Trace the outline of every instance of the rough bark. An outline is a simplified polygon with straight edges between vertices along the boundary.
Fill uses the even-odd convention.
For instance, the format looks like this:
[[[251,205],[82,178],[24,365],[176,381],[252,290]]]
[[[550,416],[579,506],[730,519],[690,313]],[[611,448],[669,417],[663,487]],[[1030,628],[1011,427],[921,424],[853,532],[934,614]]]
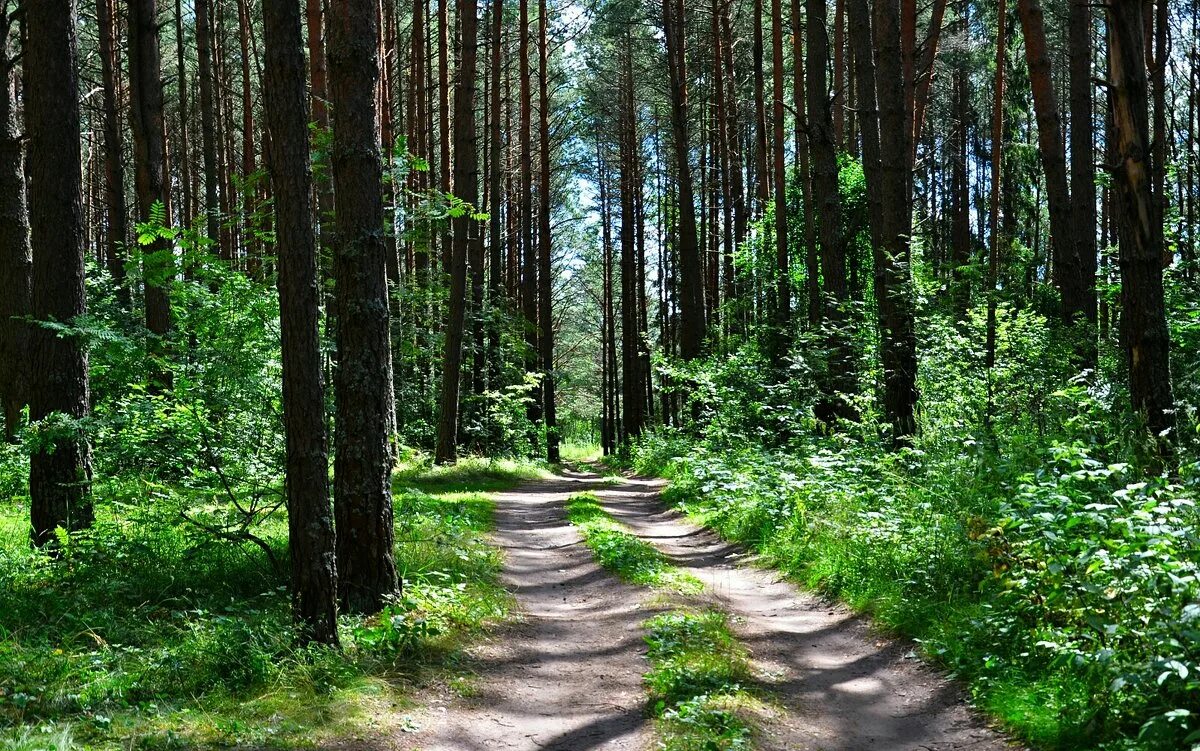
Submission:
[[[783,5],[782,0],[772,0],[773,99],[774,167],[775,280],[775,307],[773,323],[776,329],[772,359],[777,368],[785,367],[790,343],[791,313],[791,294],[788,202],[785,142],[785,130],[784,28]]]
[[[74,0],[35,2],[24,5],[28,36],[23,62],[26,84],[25,114],[29,153],[29,191],[32,262],[32,314],[36,320],[70,323],[86,312],[80,118],[76,37],[77,7]],[[31,540],[38,547],[54,543],[57,527],[73,532],[90,526],[94,518],[90,489],[92,476],[90,448],[78,424],[62,426],[49,434],[50,442],[32,454],[30,466]],[[30,419],[36,423],[57,415],[76,422],[89,416],[89,387],[86,349],[77,337],[59,335],[40,326],[31,331],[29,356],[32,373],[38,374],[30,389]]]
[[[219,179],[217,152],[217,114],[214,87],[214,51],[212,45],[210,9],[212,0],[195,0],[194,4],[197,45],[202,151],[202,159],[204,167],[204,197],[207,235],[214,243],[220,240],[220,201],[218,189]]]
[[[287,445],[286,480],[293,611],[301,641],[337,645],[337,588],[335,538],[330,500],[328,450],[324,405],[325,401],[319,321],[318,251],[312,218],[313,194],[308,127],[309,113],[299,5],[291,0],[263,0],[264,58],[264,108],[269,134],[269,163],[274,199],[280,307],[284,425]]]
[[[32,261],[29,240],[29,221],[26,202],[23,148],[14,110],[15,96],[13,74],[17,58],[9,44],[13,15],[0,11],[0,105],[0,290],[5,290],[0,296],[0,405],[3,409],[5,441],[15,441],[22,409],[29,401],[28,390],[32,373],[28,368],[28,345],[31,332],[27,323],[21,320],[31,313]]]
[[[911,266],[910,239],[912,232],[912,173],[909,167],[910,143],[909,116],[900,80],[904,72],[903,62],[901,13],[898,0],[876,0],[874,4],[874,34],[877,65],[875,86],[879,108],[881,208],[881,249],[876,262],[876,294],[881,320],[881,349],[884,379],[884,409],[892,429],[891,437],[895,445],[907,445],[916,432],[917,372],[918,367],[910,273]],[[870,82],[864,82],[860,96],[869,88]]]
[[[678,253],[680,272],[680,351],[684,360],[694,360],[702,354],[705,331],[703,303],[703,280],[696,220],[692,176],[689,158],[688,111],[688,96],[683,3],[676,0],[663,0],[663,17],[667,54],[673,143],[678,191],[678,213],[679,235]]]
[[[378,31],[374,0],[334,0],[330,3],[328,57],[330,101],[333,114],[332,166],[338,234],[335,269],[338,293],[337,328],[338,367],[335,378],[335,513],[337,528],[337,568],[340,579],[339,602],[351,612],[375,613],[399,587],[393,552],[393,512],[390,480],[393,461],[388,430],[392,383],[385,249],[382,233],[382,169],[377,138],[377,117],[373,95],[378,75]]]
[[[1088,292],[1078,238],[1075,233],[1077,225],[1073,222],[1059,105],[1051,73],[1049,54],[1047,49],[1042,7],[1039,0],[1018,0],[1018,9],[1025,41],[1025,54],[1029,70],[1037,122],[1039,149],[1046,179],[1055,284],[1061,290],[1062,302],[1061,316],[1067,324],[1086,317],[1085,311]]]
[[[539,0],[539,191],[540,203],[538,217],[539,354],[541,371],[544,375],[542,385],[542,417],[546,435],[546,454],[548,462],[555,463],[559,461],[559,437],[557,431],[556,397],[554,365],[554,329],[552,295],[552,237],[551,214],[553,198],[552,185],[550,125],[549,64],[549,18],[546,0]]]
[[[453,219],[453,235],[450,267],[449,312],[446,331],[440,415],[435,458],[439,464],[453,463],[457,458],[457,436],[465,319],[468,251],[475,238],[475,221],[468,212]],[[477,8],[475,0],[458,0],[457,8],[461,25],[462,45],[455,85],[454,108],[454,184],[459,198],[474,208],[478,198],[478,163],[476,147],[474,109],[476,78]]]
[[[149,221],[155,203],[162,203],[165,226],[171,223],[170,203],[167,188],[164,107],[156,0],[129,0],[129,34],[130,108],[134,150],[135,186],[140,221]],[[171,374],[162,364],[166,354],[163,339],[171,331],[171,313],[168,289],[175,272],[173,250],[169,242],[161,240],[143,248],[143,265],[146,327],[156,340],[151,348],[152,356],[150,382],[154,389],[170,388]]]
[[[1120,264],[1122,291],[1122,337],[1129,369],[1131,401],[1163,455],[1169,455],[1175,418],[1170,371],[1170,339],[1166,319],[1163,284],[1163,232],[1149,159],[1148,84],[1144,50],[1145,40],[1142,2],[1138,0],[1113,0],[1107,5],[1109,81],[1115,137],[1116,162],[1114,173],[1120,231]]]

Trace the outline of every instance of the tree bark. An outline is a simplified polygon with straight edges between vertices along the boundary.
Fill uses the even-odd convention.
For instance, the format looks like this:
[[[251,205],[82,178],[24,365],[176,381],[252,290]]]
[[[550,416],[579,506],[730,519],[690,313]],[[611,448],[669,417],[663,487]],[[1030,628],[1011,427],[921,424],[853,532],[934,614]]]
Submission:
[[[782,0],[772,0],[772,42],[774,162],[774,171],[775,289],[775,308],[773,324],[776,330],[772,358],[775,368],[785,369],[791,341],[791,295],[789,230],[785,137],[784,23]]]
[[[23,6],[28,33],[23,62],[26,83],[25,112],[29,151],[29,191],[32,262],[32,314],[35,320],[70,324],[86,312],[80,118],[76,37],[77,7],[74,0],[59,2],[32,2]],[[54,543],[57,527],[72,533],[92,525],[94,517],[90,488],[92,476],[90,448],[78,423],[63,426],[48,433],[49,445],[42,445],[31,456],[29,483],[31,502],[31,540],[38,548]],[[33,327],[29,353],[31,372],[37,375],[30,389],[30,417],[34,424],[59,415],[72,422],[85,419],[89,413],[88,357],[79,337],[63,336],[41,327]]]
[[[454,226],[450,268],[449,313],[446,332],[440,415],[435,460],[440,464],[453,463],[458,458],[456,445],[465,321],[468,250],[474,241],[475,220],[471,216],[478,198],[478,162],[476,148],[474,107],[476,80],[477,8],[475,0],[458,0],[457,8],[462,35],[462,44],[455,86],[454,109],[454,185],[460,199],[472,208],[452,220]]]
[[[219,177],[217,154],[217,115],[214,88],[213,50],[211,33],[210,0],[194,0],[197,46],[202,148],[202,159],[204,166],[204,195],[207,236],[216,244],[220,239],[220,200],[218,191]]]
[[[884,381],[884,408],[892,430],[891,437],[895,446],[908,445],[916,432],[917,374],[918,367],[910,274],[911,266],[910,239],[912,232],[912,173],[909,167],[910,143],[909,116],[900,80],[904,73],[902,36],[903,26],[899,0],[876,0],[874,4],[874,34],[877,65],[875,86],[879,107],[881,207],[881,248],[876,267],[876,294],[881,316],[881,347]],[[868,80],[860,89],[860,97],[871,86]]]
[[[694,360],[702,355],[705,333],[703,302],[703,280],[697,231],[692,176],[689,158],[688,114],[688,97],[684,24],[684,7],[681,0],[663,0],[663,18],[669,76],[672,130],[679,195],[678,201],[680,288],[680,338],[681,354],[684,360]]]
[[[129,0],[129,36],[130,106],[134,148],[135,183],[140,221],[150,221],[155,203],[161,203],[165,225],[171,225],[170,201],[167,187],[163,89],[162,85],[156,0]],[[162,365],[166,354],[163,340],[171,331],[171,314],[168,287],[175,274],[174,253],[169,241],[159,240],[143,249],[145,316],[147,328],[156,341],[151,346],[150,385],[157,389],[170,389],[171,372]]]
[[[32,260],[29,239],[29,219],[26,202],[24,160],[19,126],[15,117],[14,69],[18,60],[9,44],[13,15],[5,9],[0,9],[0,97],[0,289],[5,291],[0,297],[0,398],[3,411],[5,441],[15,442],[22,408],[29,403],[29,388],[34,374],[28,367],[29,339],[33,332],[23,319],[31,314]]]
[[[1065,323],[1070,324],[1078,320],[1087,320],[1087,300],[1090,295],[1085,278],[1084,261],[1071,212],[1072,205],[1069,193],[1066,159],[1058,102],[1052,78],[1046,41],[1042,8],[1039,0],[1018,0],[1018,11],[1021,20],[1037,122],[1039,147],[1046,179],[1055,283],[1061,291],[1062,301],[1061,315]],[[1092,149],[1089,144],[1087,153],[1091,159]]]
[[[337,567],[341,581],[339,601],[347,611],[365,613],[378,611],[399,586],[393,554],[393,512],[390,480],[393,461],[389,434],[392,379],[385,246],[382,235],[382,170],[379,150],[374,92],[378,74],[378,30],[374,0],[331,0],[328,51],[330,102],[333,114],[332,166],[338,234],[335,268],[338,292],[337,331],[338,367],[335,379],[335,511],[337,534]]]
[[[319,331],[319,304],[318,251],[312,218],[313,194],[308,127],[309,113],[299,5],[291,0],[263,0],[264,58],[264,107],[269,135],[269,163],[274,198],[280,307],[284,425],[287,445],[286,482],[293,609],[300,641],[334,645],[338,644],[336,554],[330,494],[322,352]]]
[[[1163,284],[1164,244],[1157,197],[1153,192],[1153,174],[1149,159],[1148,84],[1145,57],[1144,17],[1141,0],[1113,0],[1107,5],[1109,78],[1116,153],[1115,182],[1120,228],[1120,262],[1122,290],[1122,333],[1129,371],[1131,400],[1164,458],[1171,454],[1171,431],[1175,425],[1174,404],[1170,374],[1170,339],[1166,319]]]
[[[546,435],[546,456],[550,463],[558,463],[560,456],[559,440],[557,424],[554,361],[554,329],[552,295],[553,291],[552,260],[552,237],[551,214],[553,197],[552,186],[550,125],[548,8],[546,0],[540,0],[539,7],[539,175],[540,204],[538,218],[539,347],[541,370],[544,375],[542,385],[542,417]]]

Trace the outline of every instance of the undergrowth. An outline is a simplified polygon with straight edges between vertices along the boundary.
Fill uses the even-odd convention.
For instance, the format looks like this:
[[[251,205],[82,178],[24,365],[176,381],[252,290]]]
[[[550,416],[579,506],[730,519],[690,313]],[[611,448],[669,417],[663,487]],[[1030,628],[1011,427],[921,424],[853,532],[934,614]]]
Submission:
[[[291,747],[407,721],[403,714],[408,687],[453,669],[459,647],[469,635],[506,616],[511,602],[497,580],[501,556],[483,537],[491,527],[492,503],[486,493],[511,487],[542,472],[535,464],[469,461],[456,468],[431,470],[419,457],[411,457],[395,475],[396,562],[404,583],[402,594],[377,617],[341,617],[342,650],[294,647],[286,571],[278,569],[261,545],[217,540],[182,519],[184,508],[196,513],[201,501],[168,487],[154,489],[154,503],[137,503],[137,495],[99,497],[97,527],[70,540],[58,561],[29,550],[27,509],[22,502],[0,505],[0,749],[169,748],[245,745]],[[282,509],[260,520],[252,530],[277,560],[286,562],[286,518]]]
[[[751,748],[751,726],[744,716],[755,700],[745,687],[752,679],[748,656],[729,630],[725,614],[716,610],[699,611],[675,610],[656,616],[647,622],[648,657],[652,666],[644,677],[650,699],[651,712],[658,720],[663,741],[661,747],[666,751],[733,751]]]
[[[590,493],[577,493],[568,500],[567,511],[569,521],[580,529],[587,544],[603,567],[615,573],[626,582],[689,594],[699,593],[704,587],[699,580],[674,566],[665,555],[630,532],[600,505],[596,496]]]
[[[726,538],[747,544],[789,575],[841,598],[891,630],[917,638],[925,652],[966,680],[978,703],[1036,746],[1049,749],[1182,749],[1200,743],[1200,588],[1197,583],[1200,544],[1193,501],[1181,487],[1161,482],[1131,481],[1124,466],[1101,463],[1080,446],[1055,448],[1042,466],[1016,477],[1007,495],[993,495],[971,477],[974,466],[955,468],[916,453],[893,455],[823,440],[797,453],[710,445],[662,435],[644,442],[636,462],[639,471],[659,473],[672,481],[664,497]]]

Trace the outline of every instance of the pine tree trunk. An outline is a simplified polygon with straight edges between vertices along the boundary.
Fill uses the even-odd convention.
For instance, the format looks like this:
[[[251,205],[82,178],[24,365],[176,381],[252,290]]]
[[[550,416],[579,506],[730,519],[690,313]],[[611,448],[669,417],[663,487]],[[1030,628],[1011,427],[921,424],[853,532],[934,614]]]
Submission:
[[[25,120],[29,152],[29,195],[32,262],[32,314],[35,320],[70,324],[86,312],[80,118],[76,36],[76,3],[70,2],[31,2],[23,7],[28,32],[23,61],[25,80]],[[54,543],[57,527],[72,532],[91,526],[94,517],[90,488],[92,477],[90,449],[81,429],[62,429],[48,432],[49,441],[31,454],[29,481],[32,543],[39,547]],[[30,420],[36,423],[58,413],[73,421],[89,417],[88,357],[82,342],[76,337],[60,337],[48,329],[34,326],[30,340],[29,356],[31,371],[40,375],[30,386]]]
[[[675,0],[663,0],[664,33],[666,41],[673,142],[679,194],[678,200],[680,288],[680,336],[681,354],[684,360],[692,360],[701,356],[705,334],[703,302],[703,280],[697,231],[692,177],[689,156],[688,115],[688,99],[683,2]]]
[[[550,463],[558,463],[560,456],[559,439],[556,421],[556,399],[554,365],[554,328],[552,298],[553,287],[552,264],[552,229],[551,225],[552,187],[550,126],[548,9],[546,0],[539,0],[539,162],[539,181],[540,203],[538,217],[539,350],[541,371],[544,375],[542,386],[542,417],[546,433],[546,456]]]
[[[382,170],[378,144],[374,89],[378,76],[378,28],[373,0],[331,0],[328,53],[330,102],[333,115],[332,169],[338,232],[335,271],[338,292],[337,329],[338,368],[335,379],[335,510],[337,534],[337,568],[341,582],[338,600],[347,611],[363,613],[376,612],[399,587],[393,552],[393,512],[390,480],[393,463],[389,432],[392,379],[385,246],[382,236]]]
[[[17,59],[9,43],[13,16],[5,9],[0,9],[0,96],[0,289],[5,291],[0,297],[0,403],[3,409],[4,440],[15,442],[22,408],[28,404],[32,373],[28,370],[29,338],[34,333],[23,319],[31,313],[32,260],[29,242],[29,218],[27,210],[21,129],[15,118],[13,74]]]
[[[202,159],[204,167],[204,194],[207,236],[215,243],[220,240],[220,210],[218,186],[219,180],[217,157],[217,122],[214,74],[210,11],[210,0],[194,0],[195,22],[197,44],[202,150]]]
[[[452,220],[454,225],[450,269],[449,312],[446,332],[440,416],[435,460],[440,464],[453,463],[458,458],[456,446],[465,324],[468,251],[474,240],[476,222],[468,212]],[[454,185],[458,193],[457,197],[474,207],[478,199],[478,164],[476,148],[474,108],[476,80],[477,8],[475,0],[458,0],[457,8],[462,34],[462,43],[454,95]]]
[[[1069,193],[1065,149],[1063,142],[1059,106],[1051,74],[1042,10],[1040,0],[1018,0],[1018,11],[1021,20],[1037,122],[1039,148],[1045,173],[1048,199],[1054,276],[1062,297],[1062,319],[1068,324],[1086,318],[1088,292],[1076,229],[1071,213],[1072,205]],[[1086,153],[1091,154],[1090,145]]]
[[[337,593],[335,537],[330,497],[322,355],[319,331],[319,302],[318,251],[312,218],[313,194],[308,127],[309,113],[299,5],[291,0],[263,0],[264,60],[264,110],[271,136],[269,161],[276,216],[278,279],[280,305],[284,426],[287,441],[286,480],[293,611],[301,641],[337,645]]]
[[[784,369],[789,351],[791,320],[791,286],[789,257],[786,155],[784,131],[785,120],[784,43],[784,23],[782,0],[772,0],[773,96],[774,167],[775,279],[775,306],[773,325],[776,330],[772,360],[776,368]],[[840,6],[845,0],[838,0]]]
[[[1109,78],[1115,136],[1116,168],[1114,172],[1119,220],[1123,342],[1126,350],[1132,402],[1165,458],[1171,453],[1171,431],[1175,423],[1170,367],[1170,339],[1166,319],[1163,284],[1164,249],[1163,229],[1153,188],[1153,172],[1149,160],[1148,85],[1144,51],[1143,10],[1141,0],[1112,0],[1108,5]]]
[[[166,180],[164,110],[156,0],[129,0],[129,38],[130,104],[134,149],[135,181],[139,220],[149,221],[155,204],[161,202],[165,226],[171,223],[170,203]],[[151,386],[158,389],[170,389],[171,375],[160,363],[166,353],[164,339],[171,330],[171,314],[168,287],[174,276],[174,255],[170,243],[160,240],[143,248],[145,315],[147,328],[157,341],[152,345]]]
[[[874,35],[877,60],[876,89],[879,108],[882,251],[876,271],[876,295],[882,318],[881,347],[884,381],[884,410],[892,428],[891,438],[896,446],[907,445],[916,432],[917,372],[918,368],[910,273],[911,267],[910,238],[912,234],[912,173],[909,168],[911,111],[907,109],[900,78],[904,73],[902,36],[903,23],[898,0],[874,0]],[[859,95],[869,87],[869,82],[864,82]]]

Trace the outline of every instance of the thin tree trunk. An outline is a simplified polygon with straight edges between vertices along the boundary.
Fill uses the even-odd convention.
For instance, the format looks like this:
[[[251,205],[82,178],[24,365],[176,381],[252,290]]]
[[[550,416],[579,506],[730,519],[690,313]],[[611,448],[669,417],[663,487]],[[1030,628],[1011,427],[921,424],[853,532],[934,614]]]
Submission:
[[[664,32],[666,40],[672,127],[679,194],[679,242],[678,251],[681,279],[680,334],[681,354],[684,360],[694,360],[702,354],[705,329],[703,302],[703,281],[697,232],[692,176],[689,158],[688,116],[688,98],[684,25],[684,7],[681,0],[663,0]]]
[[[1070,170],[1073,230],[1081,284],[1080,297],[1081,311],[1085,320],[1094,326],[1097,318],[1096,277],[1096,182],[1092,69],[1093,47],[1092,43],[1091,10],[1089,0],[1071,0],[1068,13],[1069,55],[1069,71],[1070,141],[1071,159]],[[1089,337],[1086,364],[1091,365],[1095,362],[1094,332]]]
[[[445,342],[441,404],[437,443],[436,460],[439,464],[453,463],[457,458],[456,444],[465,322],[468,253],[474,241],[475,222],[469,211],[455,218],[450,268],[449,313]],[[462,43],[455,86],[454,109],[454,184],[460,199],[474,207],[478,199],[478,165],[475,128],[476,49],[477,45],[477,0],[458,0],[457,8],[462,35]]]
[[[202,159],[204,167],[204,194],[207,236],[214,242],[220,241],[220,210],[218,186],[219,176],[217,157],[217,114],[214,87],[213,51],[211,29],[210,0],[195,0],[194,4],[197,44],[202,150]]]
[[[19,125],[15,117],[15,83],[13,75],[17,60],[9,41],[14,15],[5,8],[0,10],[0,98],[0,289],[5,291],[0,297],[0,397],[2,401],[5,441],[15,443],[22,407],[29,403],[29,389],[32,384],[28,363],[30,338],[34,333],[23,319],[31,314],[32,260],[29,239],[29,219],[26,200],[24,167]]]
[[[879,259],[883,268],[876,268],[876,295],[882,318],[881,346],[884,381],[884,409],[892,429],[892,440],[896,446],[908,445],[916,432],[917,372],[918,367],[910,274],[910,238],[912,234],[912,173],[909,166],[911,132],[900,77],[904,74],[902,44],[903,23],[898,0],[874,0],[874,35],[877,58],[876,89],[879,107],[881,207],[882,227],[880,238],[883,247]],[[864,82],[860,95],[869,87],[870,82]]]
[[[779,370],[785,367],[790,343],[791,311],[791,286],[789,257],[787,183],[784,127],[785,122],[784,36],[783,0],[772,0],[773,98],[774,166],[775,289],[775,308],[773,323],[776,329],[772,361]],[[845,0],[838,0],[839,9]]]
[[[552,261],[552,230],[551,226],[552,194],[549,76],[549,21],[547,0],[540,0],[539,7],[539,155],[540,167],[539,184],[540,202],[538,218],[539,294],[539,341],[541,368],[544,375],[542,384],[543,418],[546,434],[546,457],[551,464],[558,463],[560,458],[559,439],[556,415],[556,401],[554,355],[554,329],[552,295],[553,290]]]
[[[155,204],[161,204],[163,225],[171,225],[171,212],[166,179],[164,109],[156,0],[129,0],[129,37],[130,105],[134,147],[135,180],[139,219],[150,222]],[[144,248],[143,262],[146,326],[157,341],[152,345],[151,384],[156,389],[170,389],[171,373],[161,365],[165,352],[163,340],[171,331],[171,314],[168,287],[174,276],[174,254],[169,242],[160,240]]]

